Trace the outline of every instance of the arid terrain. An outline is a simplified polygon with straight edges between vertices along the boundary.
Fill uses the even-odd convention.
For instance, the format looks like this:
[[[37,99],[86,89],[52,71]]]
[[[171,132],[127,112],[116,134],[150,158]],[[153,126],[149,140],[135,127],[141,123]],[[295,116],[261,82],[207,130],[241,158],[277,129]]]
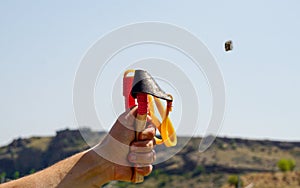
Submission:
[[[104,187],[195,187],[199,188],[220,187],[225,188],[234,187],[228,183],[229,176],[237,176],[244,187],[272,188],[276,187],[285,188],[295,188],[300,187],[300,169],[298,164],[300,164],[300,142],[285,142],[265,140],[252,140],[233,138],[217,138],[211,147],[206,151],[202,153],[198,151],[198,146],[200,142],[201,138],[191,138],[179,137],[179,147],[187,141],[187,144],[178,153],[162,163],[155,165],[153,172],[149,177],[146,177],[144,183],[136,185],[124,182],[111,182]],[[0,169],[1,181],[8,181],[29,174],[46,167],[60,160],[89,147],[82,138],[78,130],[66,130],[58,131],[55,137],[42,137],[20,138],[14,140],[7,146],[0,147]],[[281,159],[291,159],[295,161],[296,167],[293,172],[281,172],[277,166],[277,162]],[[93,142],[97,143],[106,134],[103,132],[93,132],[87,129],[85,132]],[[177,148],[164,148],[164,146],[158,146],[157,151],[158,160],[159,158],[166,155],[164,151],[175,151]]]

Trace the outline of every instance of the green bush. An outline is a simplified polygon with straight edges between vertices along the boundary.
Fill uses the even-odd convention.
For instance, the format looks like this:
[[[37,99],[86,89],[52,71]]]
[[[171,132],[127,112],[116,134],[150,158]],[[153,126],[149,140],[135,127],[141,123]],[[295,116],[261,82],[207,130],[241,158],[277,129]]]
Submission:
[[[160,169],[155,169],[157,170],[154,170],[153,174],[155,178],[158,178],[161,173],[162,173]]]
[[[31,174],[35,173],[35,169],[31,169],[29,172],[29,174]]]
[[[13,177],[15,178],[13,179],[17,179],[20,178],[20,174],[19,171],[15,171]]]
[[[200,176],[198,175],[205,174],[206,169],[205,168],[204,166],[200,165],[199,166],[198,165],[194,171],[193,170],[192,177],[193,177]]]
[[[229,175],[228,182],[229,184],[235,186],[237,188],[242,187],[243,186],[243,182],[242,181],[239,177],[240,176],[235,175],[231,175],[230,177]]]
[[[292,171],[295,169],[296,165],[295,161],[291,159],[281,159],[277,162],[277,166],[280,170],[281,171],[283,172]]]
[[[0,183],[4,183],[6,178],[6,173],[4,172],[3,171],[0,175]]]

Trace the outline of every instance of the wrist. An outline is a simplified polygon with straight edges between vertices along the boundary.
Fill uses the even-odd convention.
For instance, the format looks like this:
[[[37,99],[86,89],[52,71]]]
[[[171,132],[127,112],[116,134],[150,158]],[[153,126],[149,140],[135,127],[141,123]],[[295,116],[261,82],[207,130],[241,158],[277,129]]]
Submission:
[[[127,159],[129,151],[130,151],[129,146],[120,142],[110,135],[108,134],[101,143],[97,145],[92,149],[96,155],[106,161],[110,164],[110,179],[109,181],[117,180],[118,181],[131,181],[132,173],[132,165]]]
[[[106,160],[96,153],[92,148],[88,150],[83,152],[77,155],[73,156],[70,160],[74,157],[74,163],[70,169],[66,171],[66,176],[62,180],[57,187],[73,187],[77,188],[84,187],[100,187],[104,184],[112,180],[114,173],[114,168],[111,162]]]
[[[102,185],[110,181],[114,180],[115,172],[115,165],[101,156],[96,152],[92,149],[91,149],[89,150],[88,150],[83,158],[84,162],[87,167],[86,173],[85,176],[86,178],[90,178],[93,185],[101,186]]]

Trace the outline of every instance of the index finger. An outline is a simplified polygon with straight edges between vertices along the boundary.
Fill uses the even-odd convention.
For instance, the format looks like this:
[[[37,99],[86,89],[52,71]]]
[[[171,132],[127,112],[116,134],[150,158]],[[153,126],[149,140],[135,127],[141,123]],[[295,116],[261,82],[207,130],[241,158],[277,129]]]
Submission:
[[[146,128],[146,129],[141,132],[140,132],[139,136],[139,140],[152,140],[154,138],[156,131],[155,127],[151,124]]]

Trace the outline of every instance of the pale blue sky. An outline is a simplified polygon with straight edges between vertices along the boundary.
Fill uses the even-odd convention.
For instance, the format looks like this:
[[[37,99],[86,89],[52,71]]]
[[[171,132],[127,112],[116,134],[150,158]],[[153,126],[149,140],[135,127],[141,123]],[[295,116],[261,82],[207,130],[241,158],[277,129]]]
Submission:
[[[227,93],[227,107],[225,120],[220,135],[226,136],[267,139],[293,140],[300,140],[300,73],[300,55],[299,51],[300,37],[300,1],[287,1],[272,0],[266,1],[253,0],[249,1],[201,1],[197,0],[191,1],[158,0],[150,1],[139,0],[135,1],[46,1],[4,1],[0,2],[0,126],[0,146],[20,136],[25,137],[33,135],[53,135],[56,130],[68,127],[75,128],[72,101],[72,90],[75,73],[82,57],[86,51],[99,37],[120,26],[136,22],[151,21],[157,21],[175,24],[188,30],[204,42],[216,58],[224,77]],[[231,38],[234,43],[234,51],[225,54],[223,47],[223,42]]]

